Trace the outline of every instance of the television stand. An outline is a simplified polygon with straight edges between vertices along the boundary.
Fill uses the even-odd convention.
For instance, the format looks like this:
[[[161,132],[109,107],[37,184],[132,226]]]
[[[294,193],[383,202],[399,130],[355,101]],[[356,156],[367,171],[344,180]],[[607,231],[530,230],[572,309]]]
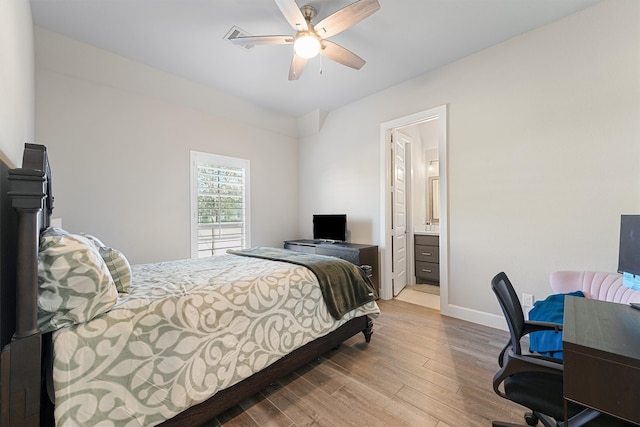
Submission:
[[[372,275],[371,280],[379,296],[380,294],[378,258],[378,247],[375,245],[360,244],[334,241],[333,242],[318,240],[303,239],[284,241],[284,248],[299,252],[338,257],[358,266],[365,265],[370,265],[372,269]]]

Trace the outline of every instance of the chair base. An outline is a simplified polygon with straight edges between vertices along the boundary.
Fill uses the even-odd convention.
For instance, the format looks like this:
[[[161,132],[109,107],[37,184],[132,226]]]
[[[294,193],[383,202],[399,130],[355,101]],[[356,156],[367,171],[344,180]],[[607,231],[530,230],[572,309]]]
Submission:
[[[522,427],[535,426],[540,424],[545,427],[557,427],[558,423],[547,415],[533,411],[525,413],[524,417],[527,424],[516,424],[507,422],[497,421],[492,421],[492,427]]]

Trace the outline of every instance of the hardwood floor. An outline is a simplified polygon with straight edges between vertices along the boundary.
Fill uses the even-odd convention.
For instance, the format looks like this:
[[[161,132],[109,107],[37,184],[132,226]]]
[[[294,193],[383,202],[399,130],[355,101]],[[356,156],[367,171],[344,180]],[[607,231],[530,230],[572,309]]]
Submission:
[[[271,426],[276,427],[319,426],[349,426],[487,427],[491,425],[491,420],[496,419],[525,425],[522,417],[524,409],[497,396],[492,389],[492,377],[498,368],[497,355],[509,337],[506,332],[443,316],[435,310],[396,300],[378,302],[383,314],[374,323],[374,334],[368,346],[360,334],[348,340],[339,347],[219,416],[201,427],[228,426]]]

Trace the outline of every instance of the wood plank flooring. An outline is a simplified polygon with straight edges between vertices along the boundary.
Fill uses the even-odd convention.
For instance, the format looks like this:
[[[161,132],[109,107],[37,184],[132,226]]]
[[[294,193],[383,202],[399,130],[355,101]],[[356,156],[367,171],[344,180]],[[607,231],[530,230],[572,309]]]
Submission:
[[[219,416],[201,427],[214,427],[222,425],[231,427],[368,426],[485,427],[491,425],[491,420],[496,419],[525,425],[523,419],[524,409],[496,395],[492,388],[492,377],[498,368],[497,355],[509,338],[506,332],[443,316],[438,311],[397,300],[382,301],[378,302],[383,314],[374,323],[374,333],[370,343],[366,344],[361,334],[351,338],[339,347]]]

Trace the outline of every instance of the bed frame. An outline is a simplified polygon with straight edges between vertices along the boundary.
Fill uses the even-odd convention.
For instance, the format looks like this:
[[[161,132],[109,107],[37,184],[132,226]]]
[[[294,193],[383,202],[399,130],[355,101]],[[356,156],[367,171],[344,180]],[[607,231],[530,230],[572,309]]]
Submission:
[[[25,144],[22,168],[12,169],[0,161],[0,350],[0,427],[35,426],[53,426],[53,406],[47,389],[46,374],[51,365],[51,334],[41,334],[37,326],[37,298],[38,294],[37,261],[39,237],[40,231],[49,226],[53,205],[51,176],[46,147],[34,144]],[[352,319],[328,335],[319,338],[298,349],[266,368],[230,388],[218,392],[210,399],[191,408],[164,422],[161,426],[197,426],[213,418],[217,415],[323,354],[359,332],[363,332],[366,342],[370,341],[372,330],[372,321],[367,315]]]

